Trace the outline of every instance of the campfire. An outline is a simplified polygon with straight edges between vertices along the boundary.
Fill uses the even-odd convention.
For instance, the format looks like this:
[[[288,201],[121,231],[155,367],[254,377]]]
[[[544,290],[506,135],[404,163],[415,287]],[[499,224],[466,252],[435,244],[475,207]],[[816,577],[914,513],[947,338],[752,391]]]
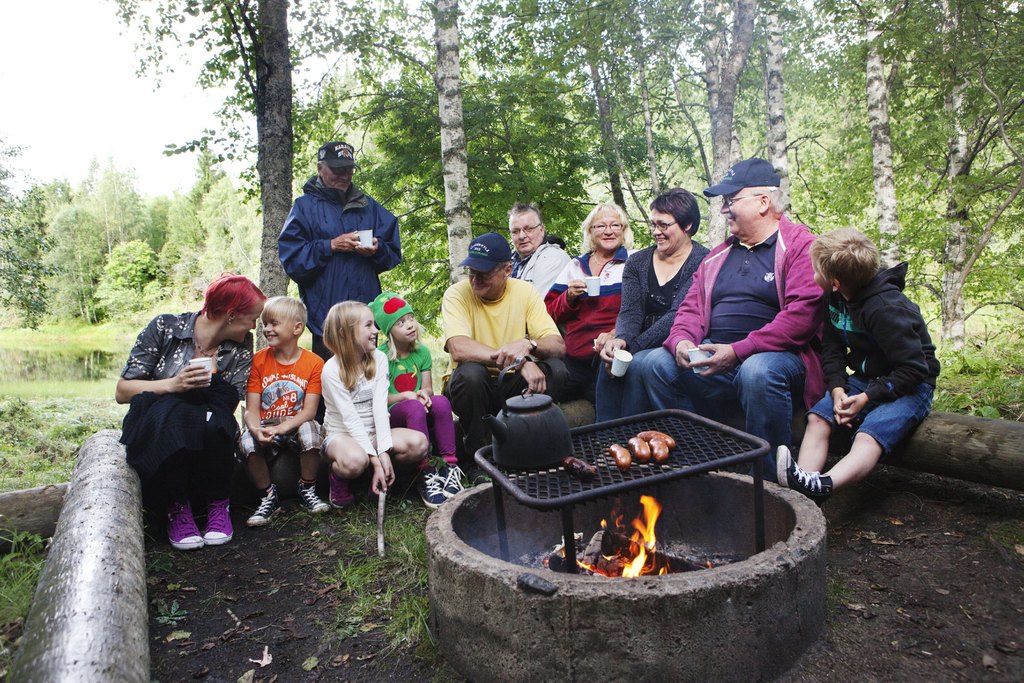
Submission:
[[[627,527],[617,504],[607,518],[601,520],[600,528],[577,557],[577,565],[584,573],[612,578],[630,578],[712,568],[717,565],[733,561],[740,558],[717,556],[712,559],[708,554],[658,543],[655,527],[664,506],[652,496],[643,495],[639,497],[642,509]],[[566,571],[564,543],[556,547],[543,562],[552,571]],[[578,539],[582,540],[583,534],[577,534]]]

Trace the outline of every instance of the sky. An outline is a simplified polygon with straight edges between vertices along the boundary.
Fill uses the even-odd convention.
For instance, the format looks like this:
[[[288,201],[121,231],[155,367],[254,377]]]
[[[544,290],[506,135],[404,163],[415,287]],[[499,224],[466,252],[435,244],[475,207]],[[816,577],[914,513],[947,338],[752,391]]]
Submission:
[[[199,138],[205,128],[218,126],[215,113],[223,99],[223,93],[201,90],[194,82],[200,64],[178,64],[177,73],[164,77],[158,89],[152,77],[135,75],[141,60],[135,51],[136,34],[123,27],[116,14],[113,0],[42,0],[32,3],[21,0],[0,0],[0,140],[6,146],[22,147],[21,154],[6,164],[16,174],[10,185],[16,191],[23,191],[34,183],[66,178],[75,187],[84,179],[94,158],[104,168],[109,158],[118,170],[134,172],[137,190],[144,195],[170,195],[176,190],[187,190],[194,184],[196,161],[194,154],[164,156],[165,145]]]

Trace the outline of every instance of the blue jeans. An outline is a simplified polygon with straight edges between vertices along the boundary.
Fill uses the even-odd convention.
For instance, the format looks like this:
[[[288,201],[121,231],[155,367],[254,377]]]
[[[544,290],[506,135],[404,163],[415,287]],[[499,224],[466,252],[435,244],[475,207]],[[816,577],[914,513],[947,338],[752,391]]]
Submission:
[[[894,447],[910,435],[929,413],[932,405],[934,389],[926,383],[920,383],[913,392],[893,400],[879,403],[869,402],[858,415],[852,429],[841,429],[840,433],[844,434],[851,440],[858,433],[865,433],[873,438],[883,450],[883,455],[888,455]],[[809,412],[819,416],[835,428],[832,396],[829,391]],[[868,384],[868,379],[862,375],[856,374],[848,378],[845,388],[848,396],[863,393]]]
[[[648,367],[654,352],[661,347],[641,350],[633,354],[633,358],[625,375],[620,378],[612,377],[603,367],[599,368],[596,389],[595,403],[596,421],[605,421],[651,411],[651,405],[641,378],[649,371]]]
[[[766,352],[753,354],[732,370],[708,377],[681,368],[676,364],[674,356],[662,347],[647,365],[648,370],[642,377],[650,403],[654,409],[682,408],[722,422],[741,412],[744,416],[746,432],[764,439],[770,444],[770,450],[764,460],[766,480],[775,481],[775,451],[779,445],[792,446],[793,405],[802,399],[805,370],[799,356],[789,352]]]

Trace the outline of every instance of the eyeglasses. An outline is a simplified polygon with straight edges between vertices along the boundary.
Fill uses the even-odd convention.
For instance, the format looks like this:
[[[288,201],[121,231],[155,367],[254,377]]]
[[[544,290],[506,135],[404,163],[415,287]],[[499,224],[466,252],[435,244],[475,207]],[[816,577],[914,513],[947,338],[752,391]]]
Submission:
[[[599,232],[603,232],[607,230],[614,232],[619,232],[623,230],[623,225],[619,223],[612,223],[608,224],[602,224],[592,225],[591,229]]]
[[[520,234],[529,235],[533,233],[541,227],[541,223],[533,226],[525,226],[520,229],[513,229],[509,232],[513,238],[517,238]]]
[[[336,176],[352,175],[354,171],[354,166],[350,166],[338,168],[327,166],[327,167],[332,174]]]
[[[665,222],[654,221],[650,221],[649,226],[651,234],[660,231],[664,233],[673,225],[677,224],[677,221]]]
[[[728,197],[723,197],[723,205],[728,208],[733,206],[737,202],[747,198],[762,197],[767,196],[764,194],[754,194],[738,197],[734,196]]]

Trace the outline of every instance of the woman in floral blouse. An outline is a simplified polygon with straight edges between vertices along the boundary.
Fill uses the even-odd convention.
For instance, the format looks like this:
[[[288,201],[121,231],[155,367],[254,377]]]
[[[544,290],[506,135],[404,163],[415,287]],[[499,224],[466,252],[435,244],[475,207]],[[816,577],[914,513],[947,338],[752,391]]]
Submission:
[[[140,474],[147,507],[167,507],[169,541],[176,549],[192,549],[229,542],[233,532],[229,515],[228,496],[237,426],[233,413],[244,394],[252,359],[252,332],[267,297],[247,277],[225,274],[208,286],[201,311],[156,316],[139,335],[117,383],[115,397],[119,403],[131,403],[122,434],[129,462]],[[192,499],[202,499],[207,506],[206,530],[200,532],[191,510]]]

